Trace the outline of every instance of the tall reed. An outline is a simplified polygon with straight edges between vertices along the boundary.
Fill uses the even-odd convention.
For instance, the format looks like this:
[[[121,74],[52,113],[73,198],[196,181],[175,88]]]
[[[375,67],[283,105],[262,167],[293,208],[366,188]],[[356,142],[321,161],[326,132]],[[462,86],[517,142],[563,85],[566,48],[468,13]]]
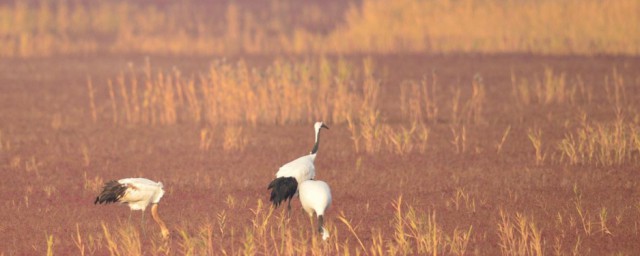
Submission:
[[[395,1],[365,0],[358,4],[328,3],[325,8],[341,8],[343,13],[326,11],[321,7],[310,5],[292,8],[288,1],[268,1],[260,11],[238,2],[204,5],[188,1],[165,3],[114,1],[85,3],[81,1],[36,1],[18,0],[0,6],[1,57],[42,57],[66,54],[79,54],[107,52],[182,55],[222,54],[325,53],[454,53],[458,52],[507,53],[517,52],[547,54],[621,54],[636,55],[640,53],[640,33],[635,25],[640,23],[637,13],[640,3],[633,0],[600,1],[596,0],[540,1],[508,1],[486,0],[455,1],[441,0],[431,1],[401,0]]]
[[[154,71],[148,61],[142,68],[142,75],[134,68],[107,81],[107,86],[111,113],[97,113],[97,115],[111,115],[113,123],[159,125],[171,125],[179,121],[196,123],[205,122],[212,125],[223,124],[285,124],[323,120],[329,120],[335,123],[345,122],[349,116],[359,114],[376,115],[379,90],[379,80],[373,76],[373,65],[369,59],[365,61],[361,69],[350,66],[344,60],[330,61],[324,58],[292,63],[277,60],[264,69],[249,68],[243,60],[233,64],[222,61],[217,61],[211,64],[207,71],[197,75],[183,76],[178,69],[171,72]],[[101,103],[94,99],[94,95],[101,92],[101,88],[89,81],[87,87],[89,91],[90,105],[92,115]]]

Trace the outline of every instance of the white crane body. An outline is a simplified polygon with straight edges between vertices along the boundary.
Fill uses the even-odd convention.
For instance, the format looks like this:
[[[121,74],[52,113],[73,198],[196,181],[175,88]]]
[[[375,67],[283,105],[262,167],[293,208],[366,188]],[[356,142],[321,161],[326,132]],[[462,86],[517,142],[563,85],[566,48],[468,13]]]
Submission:
[[[303,156],[296,159],[280,167],[276,174],[276,178],[283,177],[294,177],[299,184],[303,181],[315,178],[315,170],[314,161],[317,154],[311,154],[309,155]]]
[[[301,204],[304,210],[311,216],[315,213],[317,216],[324,215],[325,210],[329,207],[332,201],[331,192],[329,187],[327,183],[323,181],[315,180],[306,180],[298,186]]]
[[[126,178],[118,180],[118,184],[119,183],[129,188],[118,202],[128,204],[131,210],[145,210],[147,206],[151,203],[157,204],[160,200],[164,194],[163,186],[161,182],[156,182],[143,178]]]
[[[94,204],[103,204],[116,203],[127,204],[131,211],[138,210],[143,211],[142,220],[144,220],[144,212],[149,204],[152,204],[151,213],[153,218],[160,227],[163,238],[168,237],[169,233],[164,222],[160,219],[157,208],[159,203],[165,192],[161,182],[157,182],[144,178],[125,178],[117,181],[113,180],[105,183],[103,190],[95,199]]]
[[[315,178],[315,168],[314,163],[319,146],[320,131],[322,128],[329,129],[323,122],[317,122],[314,124],[315,138],[315,142],[310,154],[298,158],[281,166],[276,174],[276,178],[269,184],[268,189],[271,189],[270,201],[277,207],[283,201],[288,201],[288,209],[290,210],[291,198],[297,194],[298,186],[301,183],[307,180],[311,180]]]
[[[298,188],[300,201],[303,208],[311,218],[315,212],[318,219],[318,231],[322,236],[323,240],[325,240],[329,237],[329,233],[324,227],[324,215],[326,210],[331,204],[332,200],[331,191],[328,184],[326,182],[317,180],[306,180],[299,184]]]

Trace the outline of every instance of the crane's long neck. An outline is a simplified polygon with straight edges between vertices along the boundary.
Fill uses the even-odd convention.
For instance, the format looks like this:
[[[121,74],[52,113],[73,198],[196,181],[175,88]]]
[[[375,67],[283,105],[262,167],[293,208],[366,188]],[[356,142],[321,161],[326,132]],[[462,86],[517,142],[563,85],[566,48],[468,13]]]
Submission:
[[[319,146],[320,133],[320,129],[317,129],[315,133],[315,141],[314,146],[311,152],[312,155],[315,155],[317,153]]]
[[[160,227],[162,236],[163,238],[167,238],[169,235],[169,231],[166,226],[166,225],[162,219],[160,219],[157,208],[158,206],[159,205],[154,203],[152,206],[151,211],[152,216],[153,218]]]

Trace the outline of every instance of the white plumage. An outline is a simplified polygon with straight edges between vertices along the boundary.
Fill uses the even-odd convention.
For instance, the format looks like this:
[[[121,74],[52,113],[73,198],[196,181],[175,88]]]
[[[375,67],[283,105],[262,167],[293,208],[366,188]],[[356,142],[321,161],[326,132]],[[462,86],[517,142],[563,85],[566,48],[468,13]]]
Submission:
[[[322,235],[322,239],[325,240],[329,237],[329,233],[324,227],[324,214],[326,210],[330,205],[332,201],[331,191],[327,183],[323,181],[315,180],[307,180],[300,183],[298,187],[300,201],[303,208],[309,215],[311,218],[315,212],[318,219],[318,232]]]
[[[148,179],[142,178],[127,178],[118,180],[118,183],[126,186],[129,188],[126,193],[123,197],[120,202],[127,203],[131,210],[140,210],[144,211],[149,204],[152,203],[156,204],[159,203],[165,192],[163,188],[163,184],[160,182],[155,182]]]
[[[315,178],[315,168],[314,163],[316,154],[308,154],[310,155],[303,156],[296,159],[280,167],[276,174],[276,178],[283,177],[294,177],[298,183],[307,180]]]
[[[160,218],[157,209],[159,203],[165,192],[161,182],[157,182],[144,178],[125,178],[117,181],[113,180],[105,183],[103,190],[96,198],[94,204],[105,204],[118,202],[123,204],[127,204],[132,211],[136,210],[140,210],[143,212],[142,218],[144,218],[144,212],[149,204],[153,204],[151,213],[153,218],[160,227],[162,236],[165,238],[170,234],[165,224]]]
[[[288,208],[290,209],[291,198],[296,194],[298,184],[306,180],[315,179],[315,169],[314,162],[318,151],[319,145],[320,130],[323,128],[330,129],[322,122],[317,122],[314,124],[315,138],[315,142],[310,154],[298,158],[280,167],[276,174],[276,178],[269,184],[268,189],[272,189],[270,199],[276,207],[283,201],[288,201]]]
[[[315,141],[314,146],[312,150],[309,155],[302,156],[280,167],[276,174],[276,178],[283,177],[295,177],[298,183],[310,179],[315,179],[315,168],[314,163],[317,153],[319,145],[319,137],[321,128],[329,128],[322,122],[317,122],[314,124],[315,136]]]

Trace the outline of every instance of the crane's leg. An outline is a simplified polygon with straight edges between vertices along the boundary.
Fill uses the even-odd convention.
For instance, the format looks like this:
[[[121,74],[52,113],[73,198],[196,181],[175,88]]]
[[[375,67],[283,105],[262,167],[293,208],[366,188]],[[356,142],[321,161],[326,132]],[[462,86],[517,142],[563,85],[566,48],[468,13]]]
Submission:
[[[288,202],[288,207],[287,205],[288,213],[287,217],[290,218],[291,210],[291,199],[289,199]]]
[[[146,230],[144,220],[145,211],[144,210],[140,211],[142,212],[141,217],[141,226],[143,233],[144,238],[146,238]]]
[[[326,240],[325,241],[329,238],[329,234],[327,230],[324,227],[324,220],[323,215],[319,215],[318,218],[318,231],[320,234],[322,238],[322,240]]]
[[[323,227],[324,221],[323,215],[318,215],[318,231],[322,236],[323,231]]]
[[[313,217],[313,213],[311,214],[307,214],[309,213],[305,214],[308,216],[309,223],[313,228],[314,222]],[[303,211],[303,214],[307,212],[305,211]]]

